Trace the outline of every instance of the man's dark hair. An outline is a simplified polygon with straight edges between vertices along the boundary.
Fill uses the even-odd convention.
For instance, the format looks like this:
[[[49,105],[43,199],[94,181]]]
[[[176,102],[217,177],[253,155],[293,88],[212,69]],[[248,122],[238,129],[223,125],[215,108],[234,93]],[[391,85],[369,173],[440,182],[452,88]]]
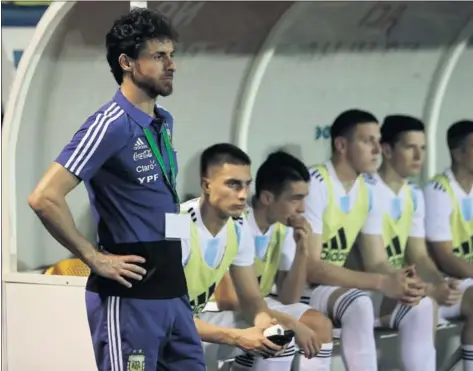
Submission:
[[[385,117],[383,124],[381,127],[381,143],[385,143],[390,145],[392,148],[397,143],[403,133],[411,131],[425,132],[425,127],[422,121],[417,118],[411,116],[398,114],[400,115],[390,115]]]
[[[117,83],[121,85],[123,81],[123,73],[118,60],[120,55],[124,54],[133,59],[137,59],[143,49],[145,48],[147,41],[155,39],[163,40],[168,39],[173,41],[177,41],[178,35],[171,25],[170,21],[163,15],[157,11],[144,8],[134,8],[128,14],[123,16],[115,22],[106,36],[106,40],[107,60],[113,75]]]
[[[473,121],[469,120],[463,120],[456,122],[450,126],[447,132],[447,141],[448,147],[450,151],[457,149],[463,146],[466,141],[467,136],[473,132]]]
[[[366,111],[358,109],[351,109],[341,113],[335,120],[331,126],[330,130],[332,151],[336,150],[335,149],[335,139],[338,137],[347,137],[352,134],[354,130],[357,126],[361,124],[372,123],[377,123],[378,121],[376,117],[372,114]]]
[[[211,146],[204,150],[201,155],[200,160],[200,176],[204,178],[207,174],[210,167],[218,165],[230,164],[235,165],[251,165],[251,161],[249,157],[246,153],[236,146],[232,144],[228,143],[220,143]]]
[[[289,183],[298,181],[309,182],[310,178],[310,175],[308,170],[304,163],[297,158],[283,151],[277,151],[270,154],[257,171],[255,185],[256,197],[258,198],[262,191],[269,191],[277,197],[285,190]]]

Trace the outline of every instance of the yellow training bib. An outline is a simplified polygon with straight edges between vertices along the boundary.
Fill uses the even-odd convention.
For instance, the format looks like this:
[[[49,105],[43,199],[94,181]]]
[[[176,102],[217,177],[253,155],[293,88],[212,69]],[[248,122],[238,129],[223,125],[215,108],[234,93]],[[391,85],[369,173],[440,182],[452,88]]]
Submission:
[[[255,256],[255,268],[257,272],[261,292],[264,297],[269,295],[274,284],[277,272],[278,272],[283,243],[284,241],[287,229],[282,223],[276,223],[271,239],[263,260],[259,259]]]
[[[338,201],[335,196],[331,179],[326,166],[315,166],[314,169],[321,175],[322,181],[326,183],[328,192],[328,200],[326,208],[323,215],[323,230],[322,237],[323,245],[321,258],[339,266],[344,265],[356,239],[368,215],[370,199],[369,191],[361,175],[359,178],[359,187],[355,203],[351,209],[346,213],[341,210]]]
[[[187,282],[188,292],[191,306],[195,316],[200,314],[214,293],[216,286],[230,267],[236,256],[238,251],[238,239],[235,222],[231,217],[226,224],[227,232],[227,242],[222,260],[217,268],[210,267],[203,259],[199,239],[197,227],[195,223],[191,223],[190,245],[190,257],[184,269]],[[181,213],[186,213],[189,211],[181,209]]]
[[[453,253],[457,256],[465,260],[470,263],[473,263],[473,219],[467,222],[463,217],[461,209],[457,200],[453,189],[447,176],[443,174],[439,174],[431,180],[439,185],[443,191],[447,192],[452,202],[453,208],[450,218],[450,222],[452,237]],[[438,210],[438,212],[442,212],[442,210]]]
[[[414,213],[414,204],[412,191],[414,192],[407,183],[400,192],[404,192],[404,204],[400,218],[396,220],[387,212],[383,215],[383,239],[389,261],[394,267],[399,268],[404,267],[405,261],[405,251]]]

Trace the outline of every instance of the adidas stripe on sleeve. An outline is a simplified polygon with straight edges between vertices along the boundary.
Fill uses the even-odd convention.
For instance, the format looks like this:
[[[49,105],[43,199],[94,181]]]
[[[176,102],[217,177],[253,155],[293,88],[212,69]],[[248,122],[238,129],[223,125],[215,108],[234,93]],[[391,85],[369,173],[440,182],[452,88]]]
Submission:
[[[104,163],[113,155],[126,145],[127,137],[124,126],[121,124],[126,116],[121,108],[113,101],[108,107],[96,113],[87,119],[87,120],[75,134],[69,143],[64,148],[55,161],[62,165],[73,174],[82,180],[87,180],[91,179]]]

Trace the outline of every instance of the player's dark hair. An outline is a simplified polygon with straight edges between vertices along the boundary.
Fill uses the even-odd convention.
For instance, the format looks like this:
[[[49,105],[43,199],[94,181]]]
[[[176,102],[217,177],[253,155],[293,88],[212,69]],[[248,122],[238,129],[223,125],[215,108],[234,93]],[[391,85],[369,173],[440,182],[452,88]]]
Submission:
[[[377,118],[372,114],[366,111],[358,109],[351,109],[343,112],[338,116],[336,118],[331,126],[330,130],[331,142],[332,151],[335,151],[335,139],[338,137],[347,137],[351,135],[356,127],[361,124],[372,123],[378,123]]]
[[[178,35],[168,19],[163,15],[157,11],[144,8],[134,8],[127,14],[116,20],[112,27],[106,36],[106,42],[107,60],[113,75],[117,83],[121,85],[123,81],[123,71],[118,61],[121,54],[124,54],[133,59],[137,59],[143,49],[145,48],[147,41],[155,39],[162,40],[168,39],[173,41],[177,41]]]
[[[251,165],[251,161],[248,155],[243,151],[239,148],[232,144],[228,143],[220,143],[211,146],[204,150],[201,155],[200,160],[200,176],[204,178],[207,174],[210,167],[218,165],[220,166],[225,164],[240,165]]]
[[[466,139],[468,135],[473,133],[473,121],[469,120],[461,120],[451,125],[447,131],[447,141],[448,147],[450,151],[457,149],[461,147],[466,143]]]
[[[386,116],[381,127],[381,143],[385,143],[390,145],[392,148],[397,143],[400,138],[402,134],[410,131],[425,132],[425,127],[422,121],[417,118],[410,116],[397,114],[399,115],[392,115]]]
[[[301,181],[309,183],[310,175],[308,170],[304,163],[297,158],[283,151],[277,151],[270,154],[257,171],[255,184],[256,198],[258,198],[262,191],[269,191],[277,197],[282,193],[291,182],[297,182]]]

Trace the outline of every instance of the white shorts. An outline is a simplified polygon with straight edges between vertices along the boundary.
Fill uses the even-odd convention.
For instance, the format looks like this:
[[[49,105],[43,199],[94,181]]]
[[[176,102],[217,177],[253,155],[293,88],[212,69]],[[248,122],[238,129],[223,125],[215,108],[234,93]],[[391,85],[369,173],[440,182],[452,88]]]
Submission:
[[[439,324],[447,322],[448,324],[448,320],[459,318],[461,314],[461,304],[463,297],[454,305],[449,307],[445,306],[440,306],[438,311],[439,317]],[[473,286],[473,278],[469,278],[462,280],[458,287],[462,294],[469,288]]]
[[[283,304],[272,297],[265,298],[267,304],[270,309],[283,313],[287,314],[296,319],[299,320],[306,311],[313,309],[309,305],[301,303],[297,303],[286,305]]]
[[[327,316],[329,316],[328,305],[331,295],[337,290],[341,289],[341,287],[324,285],[320,285],[311,290],[309,289],[305,290],[304,294],[301,298],[301,302],[308,304],[312,308],[323,313]],[[342,296],[353,296],[353,297],[364,294],[370,297],[373,304],[373,308],[375,317],[375,321],[378,325],[381,306],[384,297],[382,293],[371,291],[365,291],[357,289],[348,289],[346,293]],[[332,318],[332,319],[337,327],[337,318]]]
[[[231,311],[216,311],[204,310],[199,317],[202,321],[218,326],[226,328],[235,328],[242,329],[251,327],[239,313]],[[234,358],[244,353],[238,348],[224,344],[217,344],[202,342],[207,369],[209,371],[214,369],[219,362]],[[281,303],[273,298],[267,297],[265,299],[269,308],[289,315],[295,318],[299,319],[306,311],[311,309],[310,306],[302,303],[296,303],[289,305],[285,305]]]

